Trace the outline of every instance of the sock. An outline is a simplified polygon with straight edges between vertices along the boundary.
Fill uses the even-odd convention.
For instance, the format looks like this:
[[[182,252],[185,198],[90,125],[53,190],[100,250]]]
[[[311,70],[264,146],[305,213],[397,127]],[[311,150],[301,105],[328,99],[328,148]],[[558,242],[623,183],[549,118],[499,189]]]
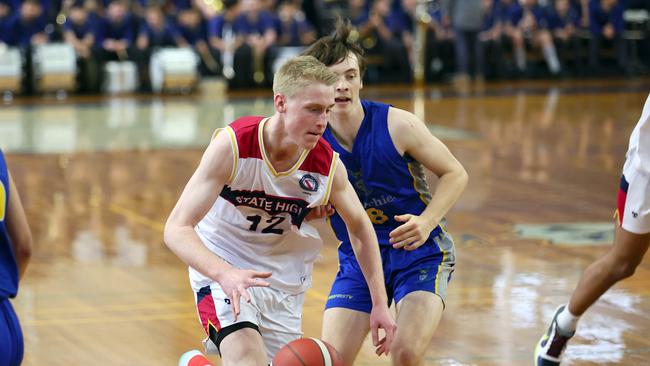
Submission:
[[[579,316],[574,315],[570,312],[567,304],[561,312],[557,315],[556,321],[562,335],[571,335],[575,332],[577,327],[577,323],[580,318]]]
[[[526,57],[525,50],[522,48],[517,48],[515,51],[515,59],[518,69],[521,71],[525,70],[526,66]]]
[[[546,45],[548,46],[543,47],[543,53],[545,57],[548,66],[551,72],[551,73],[555,74],[559,73],[560,69],[560,65],[559,62],[554,46],[550,45]]]

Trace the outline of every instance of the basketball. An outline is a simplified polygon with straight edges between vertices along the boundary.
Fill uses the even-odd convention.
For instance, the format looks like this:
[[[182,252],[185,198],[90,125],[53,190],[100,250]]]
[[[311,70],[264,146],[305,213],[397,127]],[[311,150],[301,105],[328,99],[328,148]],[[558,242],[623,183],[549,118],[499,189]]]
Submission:
[[[302,338],[293,341],[281,348],[275,356],[272,362],[272,366],[343,366],[343,360],[336,350],[329,344],[319,339],[313,338]]]

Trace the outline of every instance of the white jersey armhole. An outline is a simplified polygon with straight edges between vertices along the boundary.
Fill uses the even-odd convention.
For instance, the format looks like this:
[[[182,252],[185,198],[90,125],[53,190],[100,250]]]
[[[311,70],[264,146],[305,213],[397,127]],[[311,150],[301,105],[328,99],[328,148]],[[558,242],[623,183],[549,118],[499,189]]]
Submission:
[[[326,205],[329,201],[331,190],[335,172],[336,172],[336,168],[338,164],[339,158],[339,154],[336,152],[334,152],[328,176],[327,186],[322,203],[322,205]]]
[[[229,126],[225,127],[216,129],[211,138],[211,142],[220,132],[225,131],[227,132],[230,138],[233,157],[231,173],[228,179],[228,183],[232,183],[237,173],[239,156],[238,153],[238,146],[236,137],[233,129]]]

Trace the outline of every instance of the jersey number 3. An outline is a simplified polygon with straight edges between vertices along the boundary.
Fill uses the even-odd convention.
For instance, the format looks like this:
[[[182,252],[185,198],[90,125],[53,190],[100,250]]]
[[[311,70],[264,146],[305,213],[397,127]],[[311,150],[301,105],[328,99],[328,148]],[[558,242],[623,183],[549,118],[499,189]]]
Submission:
[[[274,216],[264,221],[268,224],[266,227],[262,228],[261,233],[267,234],[275,234],[282,235],[284,231],[283,229],[275,228],[278,225],[284,221],[286,217],[280,216]],[[249,228],[250,231],[257,231],[258,226],[263,218],[259,215],[255,215],[251,216],[247,216],[247,220],[253,222]]]

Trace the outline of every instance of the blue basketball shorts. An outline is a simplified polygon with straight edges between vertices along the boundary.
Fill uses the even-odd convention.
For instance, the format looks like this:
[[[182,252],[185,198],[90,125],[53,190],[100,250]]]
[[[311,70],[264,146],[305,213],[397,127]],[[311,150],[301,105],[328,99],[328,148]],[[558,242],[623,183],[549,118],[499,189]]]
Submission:
[[[390,246],[381,246],[380,249],[383,265],[385,284],[389,302],[393,301],[397,303],[409,293],[417,291],[427,291],[440,296],[444,303],[447,285],[451,278],[455,263],[455,251],[452,238],[446,231],[442,230],[439,235],[430,238],[421,246],[413,251],[406,251],[402,249],[395,249]],[[369,288],[358,263],[353,255],[340,255],[340,262],[339,271],[333,283],[325,308],[331,308],[340,307],[370,313],[372,306]]]
[[[0,299],[0,366],[17,366],[21,364],[23,357],[24,347],[23,340],[23,336],[17,316],[9,300],[10,299]]]

